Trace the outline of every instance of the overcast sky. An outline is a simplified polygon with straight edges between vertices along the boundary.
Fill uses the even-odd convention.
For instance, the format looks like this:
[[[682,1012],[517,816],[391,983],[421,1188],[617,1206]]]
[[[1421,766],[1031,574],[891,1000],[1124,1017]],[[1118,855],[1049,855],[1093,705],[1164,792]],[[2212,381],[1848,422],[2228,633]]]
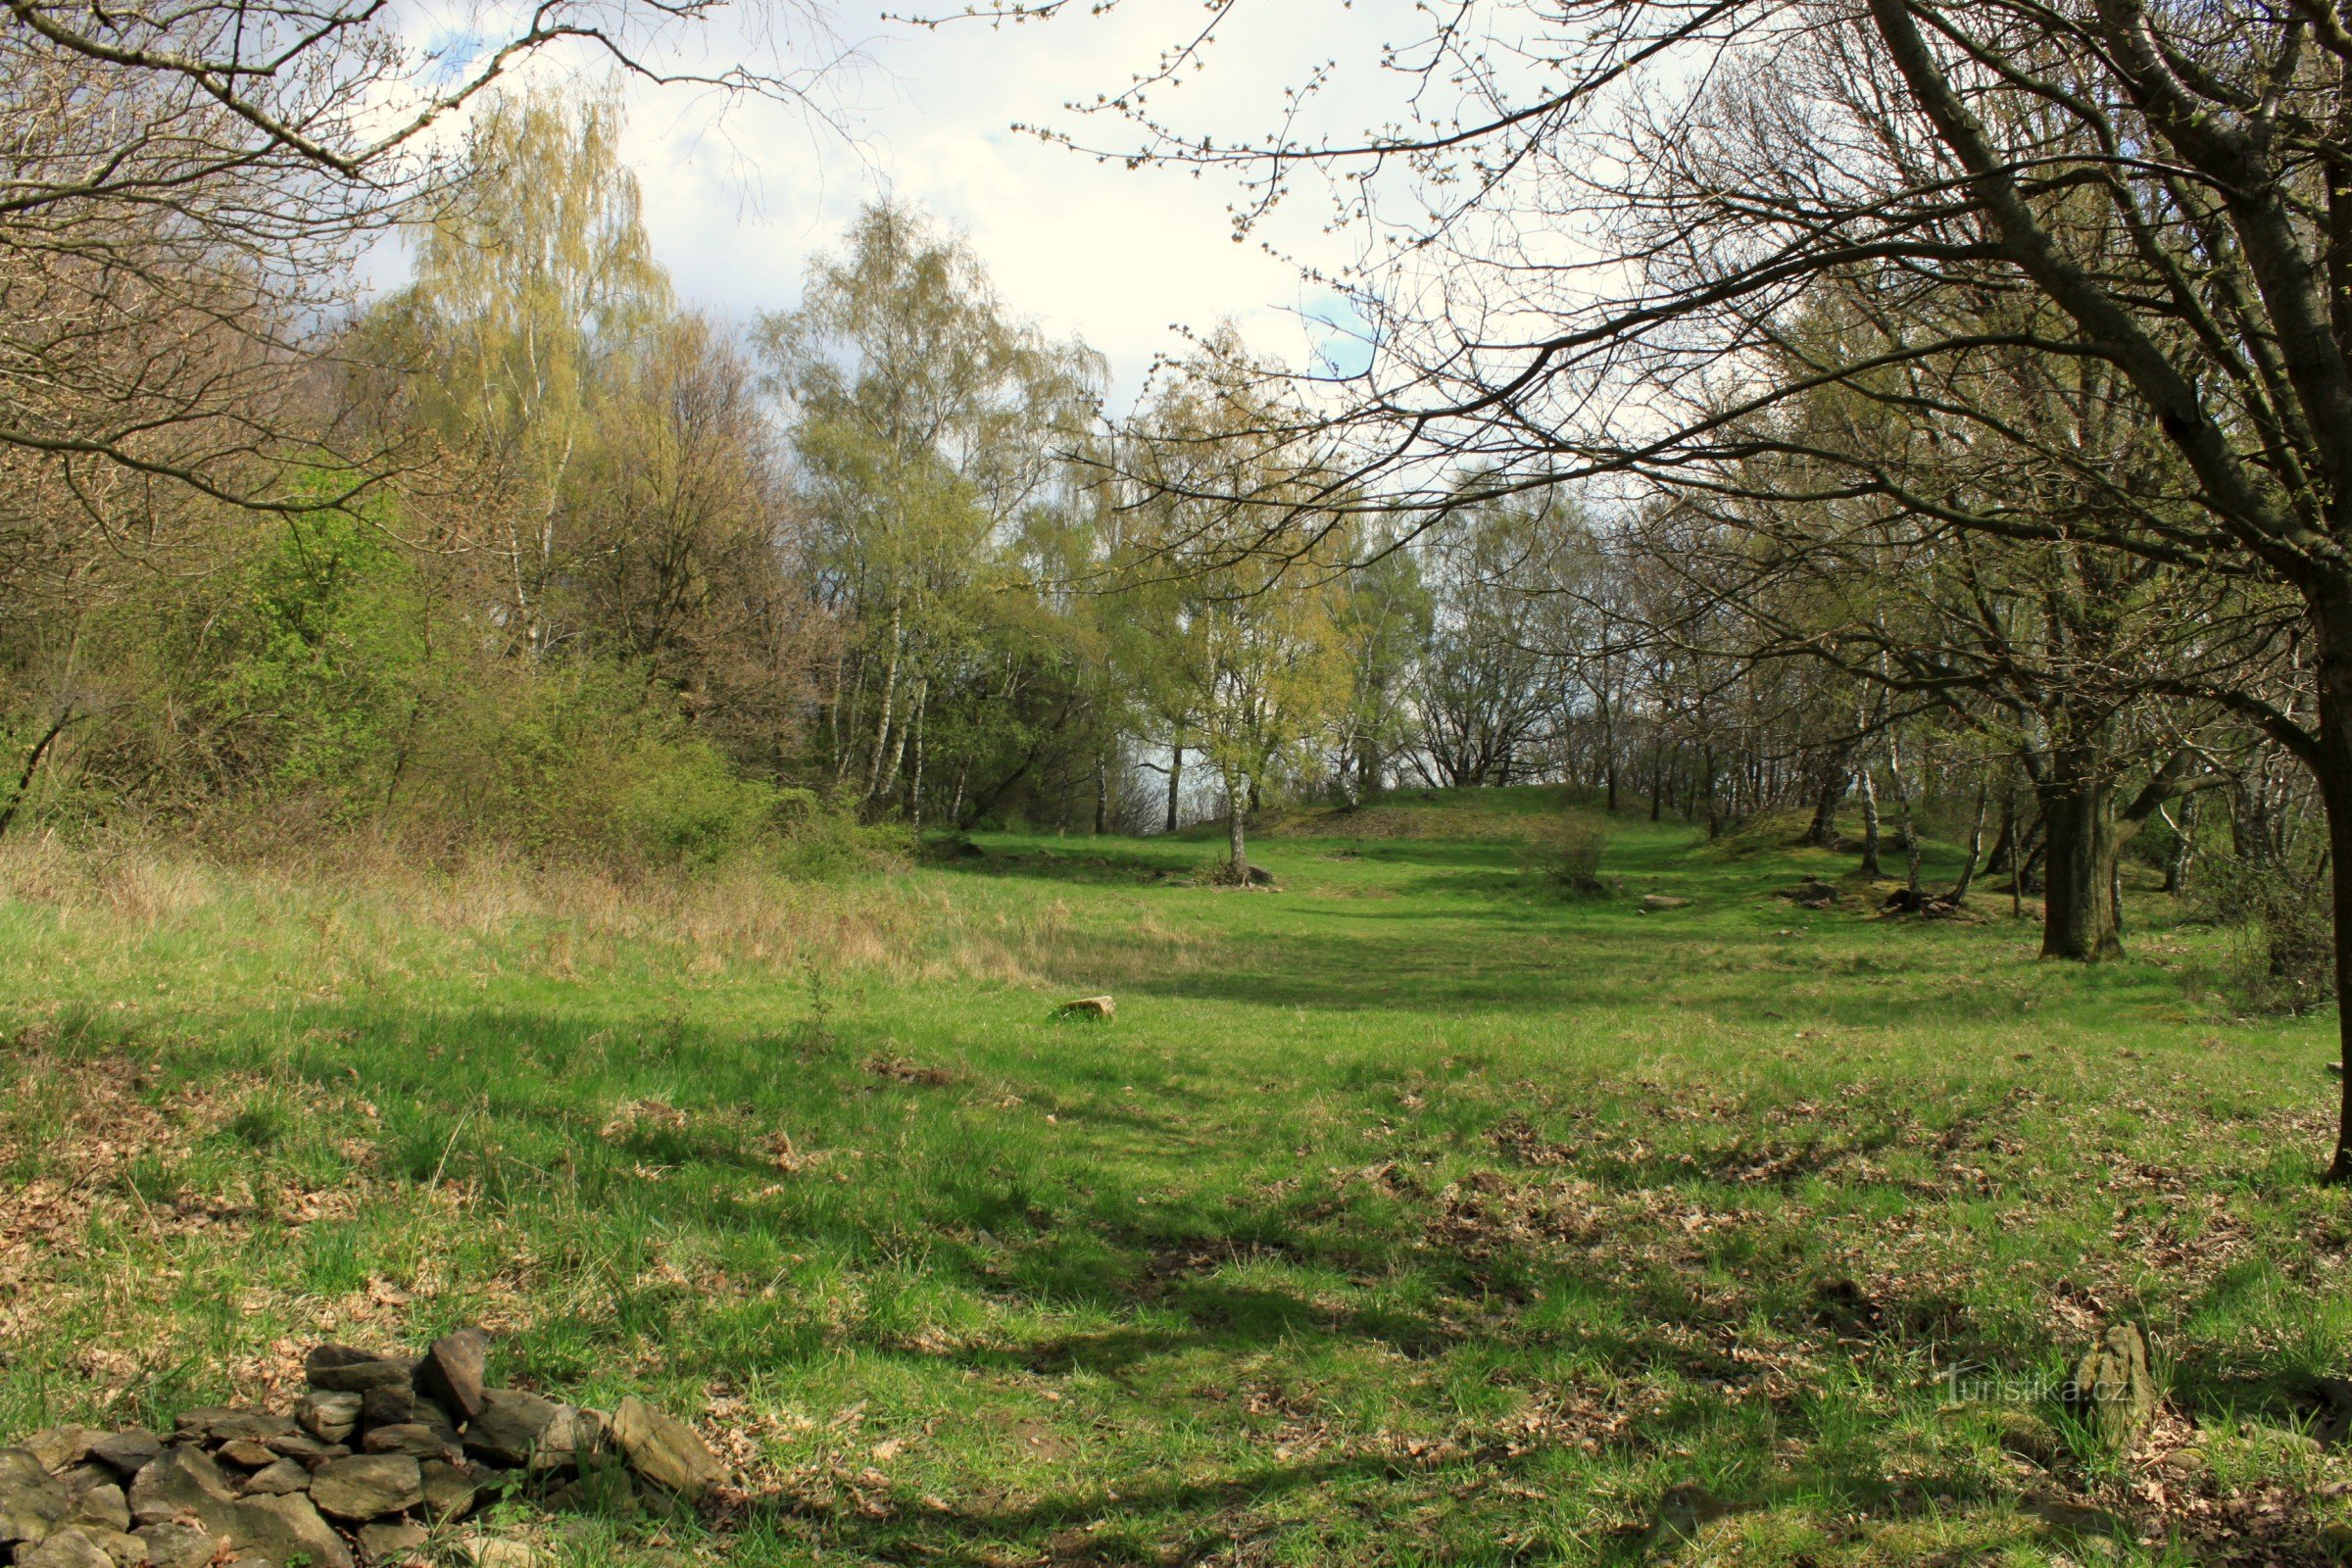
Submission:
[[[1203,15],[1198,0],[1132,0],[1105,17],[1077,6],[1054,22],[996,29],[966,22],[933,31],[891,22],[861,4],[837,8],[843,36],[862,43],[865,66],[835,80],[854,145],[771,105],[739,103],[717,116],[709,100],[673,91],[630,90],[630,154],[643,181],[647,225],[685,301],[738,318],[794,302],[811,254],[832,245],[860,205],[889,192],[967,234],[1012,308],[1060,335],[1077,334],[1110,359],[1116,391],[1130,395],[1154,354],[1178,346],[1172,323],[1204,327],[1231,315],[1260,348],[1303,361],[1313,333],[1298,317],[1332,314],[1332,300],[1301,283],[1295,267],[1230,235],[1231,183],[1165,169],[1127,170],[1012,131],[1014,122],[1054,123],[1122,146],[1133,134],[1120,121],[1068,116],[1062,104],[1119,88]],[[1263,0],[1243,15],[1183,91],[1156,97],[1190,123],[1231,134],[1265,128],[1287,84],[1332,57],[1367,62],[1387,26],[1411,28],[1411,6],[1398,0]],[[1318,233],[1329,205],[1319,197],[1288,206],[1262,235],[1324,264],[1346,260],[1353,244]],[[1346,121],[1359,108],[1340,97],[1330,111]],[[1377,92],[1377,80],[1361,73],[1342,80]]]

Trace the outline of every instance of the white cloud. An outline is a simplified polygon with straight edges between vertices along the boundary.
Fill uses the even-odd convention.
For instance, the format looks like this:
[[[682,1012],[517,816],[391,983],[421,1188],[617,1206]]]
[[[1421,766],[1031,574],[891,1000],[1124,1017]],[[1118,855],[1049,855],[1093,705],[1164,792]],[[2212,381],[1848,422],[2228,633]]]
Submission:
[[[1188,0],[1167,0],[1090,17],[1074,10],[1050,24],[994,29],[966,22],[931,31],[871,20],[866,71],[843,85],[855,146],[775,105],[737,103],[720,114],[706,96],[633,87],[629,151],[643,180],[648,227],[685,301],[737,318],[793,304],[810,255],[832,243],[861,204],[888,191],[967,232],[1011,306],[1058,334],[1078,334],[1110,358],[1117,389],[1131,395],[1154,354],[1180,347],[1171,323],[1206,327],[1223,315],[1238,318],[1258,348],[1304,361],[1312,330],[1289,313],[1332,317],[1332,297],[1258,246],[1265,236],[1325,266],[1352,256],[1348,240],[1319,234],[1326,206],[1306,192],[1247,244],[1232,240],[1229,181],[1166,168],[1126,169],[1010,130],[1012,122],[1052,122],[1121,145],[1132,132],[1122,122],[1068,116],[1060,106],[1119,88],[1201,15]],[[1265,127],[1286,87],[1324,58],[1366,58],[1379,41],[1362,12],[1338,1],[1284,0],[1250,10],[1211,55],[1210,70],[1153,100],[1225,134]],[[1338,100],[1335,126],[1362,107]],[[1409,8],[1386,5],[1392,22]]]

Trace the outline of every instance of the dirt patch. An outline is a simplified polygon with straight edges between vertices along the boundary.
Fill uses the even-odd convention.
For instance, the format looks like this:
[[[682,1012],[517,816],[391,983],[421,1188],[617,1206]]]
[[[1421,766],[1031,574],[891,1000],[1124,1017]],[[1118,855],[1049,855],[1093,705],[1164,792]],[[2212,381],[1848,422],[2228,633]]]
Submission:
[[[880,1052],[868,1057],[863,1064],[864,1070],[872,1075],[906,1085],[933,1087],[945,1086],[956,1082],[955,1074],[942,1069],[925,1065],[896,1053]]]
[[[28,1337],[55,1323],[70,1301],[90,1289],[66,1265],[95,1260],[94,1238],[111,1229],[134,1231],[167,1243],[235,1244],[269,1227],[290,1232],[356,1213],[377,1184],[368,1171],[375,1152],[364,1142],[348,1139],[338,1149],[354,1169],[340,1181],[303,1181],[262,1154],[292,1123],[368,1114],[373,1107],[308,1084],[235,1073],[205,1084],[158,1090],[152,1065],[132,1054],[77,1053],[64,1049],[46,1026],[19,1032],[7,1053],[8,1108],[0,1124],[0,1344]],[[226,1136],[254,1152],[224,1184],[208,1191],[181,1185],[170,1173],[202,1144]],[[91,1348],[101,1361],[85,1368],[97,1382],[127,1382],[128,1368],[111,1364],[121,1353]]]

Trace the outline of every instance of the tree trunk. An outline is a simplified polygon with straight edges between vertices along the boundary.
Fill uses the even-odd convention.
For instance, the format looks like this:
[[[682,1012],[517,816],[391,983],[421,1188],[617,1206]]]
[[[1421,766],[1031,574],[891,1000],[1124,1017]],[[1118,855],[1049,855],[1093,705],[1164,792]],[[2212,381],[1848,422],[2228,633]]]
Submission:
[[[1245,834],[1245,792],[1241,779],[1232,769],[1226,769],[1223,780],[1227,795],[1231,873],[1236,885],[1248,886],[1249,870]]]
[[[1890,728],[1886,733],[1886,742],[1890,788],[1894,792],[1901,844],[1907,855],[1906,881],[1912,910],[1917,910],[1921,905],[1921,845],[1912,810],[1911,794],[1904,772],[1896,735]]]
[[[1179,830],[1180,795],[1185,747],[1180,741],[1171,745],[1171,760],[1167,773],[1165,832],[1172,835]]]
[[[2013,865],[2016,849],[2016,805],[2014,785],[2005,787],[2002,803],[2002,815],[1993,848],[1982,866],[1983,873],[1988,876],[1997,874]]]
[[[927,695],[927,680],[919,678],[914,683],[910,701],[910,714],[899,723],[891,739],[888,766],[879,788],[870,799],[887,802],[897,794],[910,735],[918,725]]]
[[[55,742],[79,717],[70,706],[61,710],[50,725],[29,750],[5,807],[0,808],[0,837],[5,835],[30,792],[40,763]]]
[[[2075,777],[2061,778],[2054,768],[2051,781],[2039,791],[2046,852],[2043,956],[2089,962],[2120,956],[2123,951],[2114,916],[2112,880],[2118,847],[2111,784]]]
[[[2022,844],[2013,842],[2011,850],[2012,861],[2011,876],[2012,919],[2023,919],[2022,902],[2027,875],[2027,862],[2022,853]],[[2015,792],[2012,786],[2004,807],[2013,824],[2015,819]]]
[[[1804,838],[1805,845],[1825,849],[1833,849],[1837,841],[1837,811],[1850,786],[1852,774],[1841,757],[1826,771],[1815,800],[1813,814]]]
[[[1099,754],[1096,762],[1096,805],[1094,826],[1094,834],[1099,837],[1106,834],[1108,830],[1108,766],[1106,758]]]
[[[2331,643],[2352,643],[2352,612],[2320,616],[2321,656],[2318,662],[2318,725],[2316,756],[2309,758],[2326,808],[2328,839],[2339,1040],[2339,1124],[2327,1181],[2332,1184],[2352,1183],[2352,1007],[2341,1000],[2352,996],[2352,646],[2333,648]]]
[[[1877,791],[1872,768],[1866,761],[1858,773],[1864,831],[1861,871],[1865,878],[1875,880],[1882,876],[1881,858],[1881,826]]]
[[[1964,903],[1971,889],[1980,864],[1988,801],[1987,774],[1981,771],[1974,818],[1962,871],[1949,897],[1949,902],[1956,906]]]
[[[1612,816],[1619,808],[1619,775],[1614,704],[1604,700],[1599,706],[1605,767],[1606,809]]]
[[[2190,865],[2194,856],[2194,834],[2198,812],[2197,796],[2191,795],[2182,801],[2177,818],[2168,812],[2166,820],[2175,833],[2174,847],[2167,859],[2163,892],[2176,898],[2184,894]]]
[[[927,710],[927,682],[921,687],[913,716],[912,760],[908,792],[909,818],[910,826],[919,830],[922,818],[922,788],[925,755],[924,745],[925,733],[924,722]]]
[[[890,653],[886,668],[865,795],[866,801],[871,802],[879,790],[887,757],[902,652],[903,610],[894,602],[891,617]]]
[[[2339,1125],[2328,1180],[2332,1184],[2352,1183],[2352,1008],[2341,1000],[2352,993],[2352,693],[2340,694],[2333,705],[2328,705],[2323,680],[2322,788],[2328,804],[2339,1045]]]

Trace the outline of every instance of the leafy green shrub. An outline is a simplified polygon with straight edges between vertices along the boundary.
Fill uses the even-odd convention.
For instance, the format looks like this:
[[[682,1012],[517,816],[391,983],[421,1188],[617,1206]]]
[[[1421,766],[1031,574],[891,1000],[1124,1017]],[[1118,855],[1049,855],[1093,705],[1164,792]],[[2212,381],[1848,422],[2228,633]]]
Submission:
[[[424,657],[423,607],[415,571],[375,519],[341,511],[292,514],[263,536],[224,587],[223,608],[178,629],[188,642],[171,656],[211,671],[198,703],[214,720],[209,761],[226,782],[336,800],[325,815],[340,817],[374,805],[398,754],[400,732],[416,707],[410,683]]]
[[[622,789],[611,815],[612,848],[622,858],[642,858],[660,864],[692,868],[716,864],[775,839],[778,831],[778,789],[770,783],[740,777],[717,750],[698,741],[643,742],[632,760],[640,776]]]
[[[915,834],[901,822],[863,823],[847,804],[821,801],[808,791],[790,791],[802,803],[787,806],[782,839],[777,852],[777,866],[785,874],[808,880],[820,880],[909,860],[916,852]]]
[[[1608,841],[1607,827],[1598,819],[1579,813],[1549,818],[1526,841],[1521,861],[1525,870],[1570,896],[1591,897],[1608,892],[1597,871]]]
[[[2325,1004],[2334,998],[2334,930],[2328,879],[2323,874],[2276,864],[2222,859],[2209,865],[2204,874],[2202,904],[2215,922],[2238,928],[2246,936],[2231,981],[2241,1004],[2260,1010],[2302,1014]]]

